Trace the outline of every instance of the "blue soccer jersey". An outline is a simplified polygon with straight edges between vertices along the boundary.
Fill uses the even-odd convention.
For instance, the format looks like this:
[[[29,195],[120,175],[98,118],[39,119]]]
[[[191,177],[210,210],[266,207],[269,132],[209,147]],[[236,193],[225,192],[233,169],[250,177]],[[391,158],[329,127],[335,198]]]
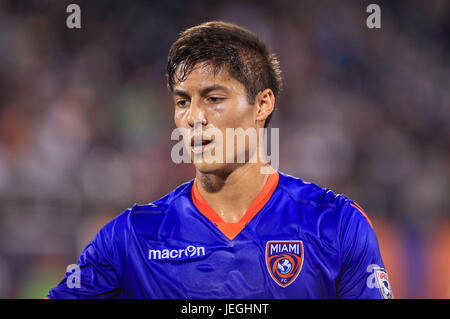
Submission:
[[[115,218],[102,228],[82,253],[75,268],[68,272],[60,284],[49,292],[48,298],[328,298],[392,298],[392,293],[380,253],[376,236],[369,219],[358,205],[344,196],[277,171],[269,177],[260,193],[239,223],[225,223],[199,194],[195,178],[159,200],[147,205],[136,205]]]

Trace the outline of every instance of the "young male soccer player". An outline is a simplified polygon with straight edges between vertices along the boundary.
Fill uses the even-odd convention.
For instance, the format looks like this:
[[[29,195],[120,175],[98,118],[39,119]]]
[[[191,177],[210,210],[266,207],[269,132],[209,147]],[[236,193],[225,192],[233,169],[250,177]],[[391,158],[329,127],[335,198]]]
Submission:
[[[147,205],[135,205],[104,226],[80,256],[77,269],[72,273],[68,273],[58,286],[49,292],[48,298],[392,298],[392,293],[372,225],[361,207],[344,196],[272,169],[271,174],[261,174],[263,168],[271,170],[270,166],[260,159],[248,141],[242,147],[233,147],[233,153],[215,162],[195,161],[196,177],[164,197]],[[213,129],[226,135],[226,128],[259,129],[267,126],[282,84],[278,61],[261,40],[248,30],[233,24],[221,22],[208,22],[184,31],[170,49],[167,69],[168,85],[174,97],[176,126],[192,133],[190,140],[185,141],[193,159],[209,151],[225,153],[225,143],[220,143],[206,130]],[[239,155],[244,155],[245,161],[241,163],[224,159],[235,159]],[[78,271],[77,286],[71,282]]]

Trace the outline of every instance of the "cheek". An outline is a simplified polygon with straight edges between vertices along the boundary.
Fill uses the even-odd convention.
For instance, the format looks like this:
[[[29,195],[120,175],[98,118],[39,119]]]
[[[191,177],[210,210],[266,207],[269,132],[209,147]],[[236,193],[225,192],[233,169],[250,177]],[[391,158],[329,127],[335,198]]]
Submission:
[[[213,117],[217,124],[221,123],[221,126],[226,127],[232,128],[237,127],[243,127],[251,125],[253,116],[253,106],[247,104],[246,101],[231,101],[225,105],[218,105],[210,109],[210,116]]]
[[[186,113],[184,110],[175,110],[174,115],[174,121],[176,126],[179,127],[185,127],[187,126]]]

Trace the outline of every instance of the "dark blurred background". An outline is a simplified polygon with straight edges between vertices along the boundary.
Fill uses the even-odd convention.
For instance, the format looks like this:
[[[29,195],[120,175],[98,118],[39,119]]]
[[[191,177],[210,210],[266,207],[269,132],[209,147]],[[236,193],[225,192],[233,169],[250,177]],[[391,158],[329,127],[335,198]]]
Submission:
[[[62,279],[68,265],[76,262],[81,251],[105,223],[135,203],[148,203],[161,197],[183,182],[195,177],[190,164],[175,165],[170,159],[173,106],[164,75],[169,47],[183,29],[210,20],[223,20],[238,23],[258,33],[280,58],[285,87],[279,99],[271,126],[280,128],[280,170],[346,195],[360,204],[372,220],[380,242],[381,250],[396,298],[450,298],[450,90],[449,30],[450,2],[446,0],[416,1],[189,1],[183,0],[147,1],[45,1],[1,0],[0,5],[0,298],[41,298]],[[81,6],[81,29],[68,29],[66,8],[71,2]],[[381,29],[368,29],[366,8],[371,2],[381,6]]]

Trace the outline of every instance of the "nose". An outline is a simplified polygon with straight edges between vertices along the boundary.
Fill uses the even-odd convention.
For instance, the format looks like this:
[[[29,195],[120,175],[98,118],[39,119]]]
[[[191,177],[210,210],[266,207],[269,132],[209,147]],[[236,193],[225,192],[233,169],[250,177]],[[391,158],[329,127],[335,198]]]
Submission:
[[[204,111],[198,104],[197,102],[191,101],[191,104],[189,109],[188,120],[188,124],[191,128],[195,128],[201,125],[206,125],[207,123],[206,117]]]

